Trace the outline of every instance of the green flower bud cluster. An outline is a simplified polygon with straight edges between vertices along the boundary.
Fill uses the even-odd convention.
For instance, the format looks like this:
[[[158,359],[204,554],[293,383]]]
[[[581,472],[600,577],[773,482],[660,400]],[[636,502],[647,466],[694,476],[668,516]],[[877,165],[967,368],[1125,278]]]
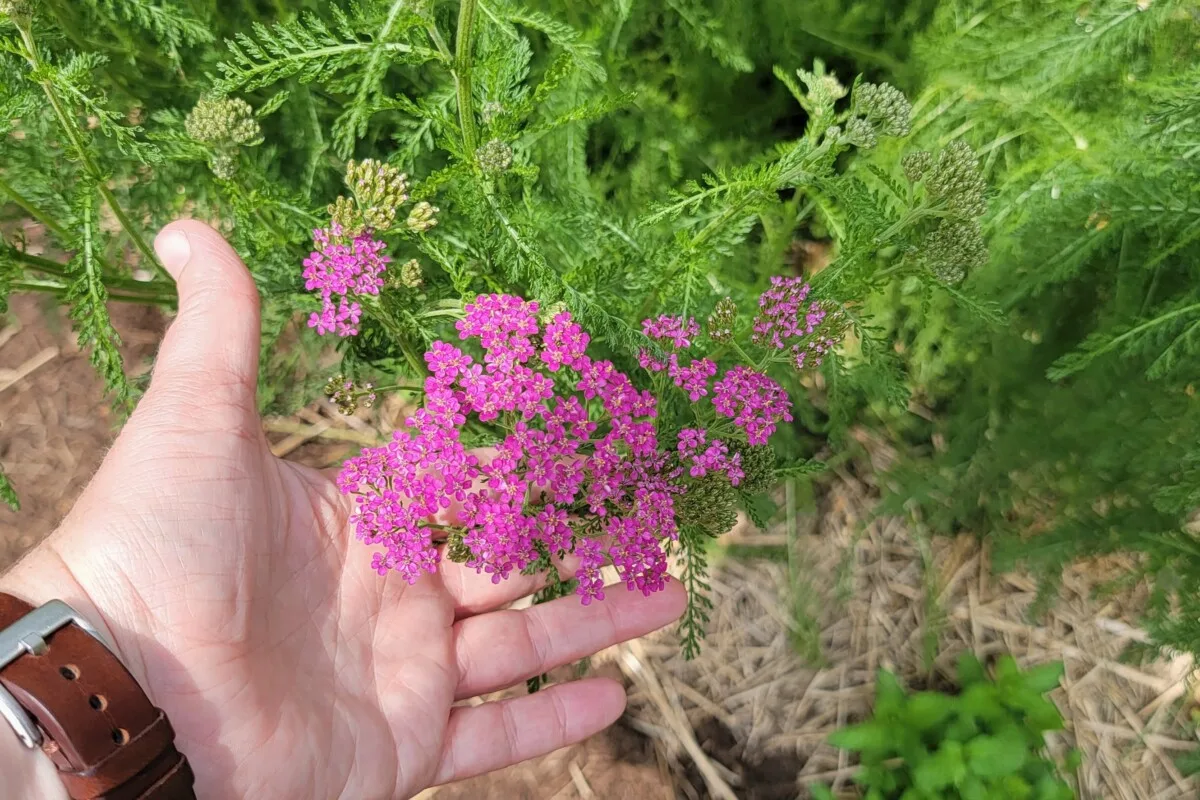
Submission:
[[[218,97],[201,98],[185,120],[185,130],[190,138],[211,148],[210,167],[217,177],[228,180],[236,174],[238,148],[242,146],[254,146],[262,141],[261,129],[251,106],[240,98]]]
[[[330,378],[325,387],[324,391],[326,395],[338,408],[339,412],[345,415],[350,415],[356,412],[360,406],[364,408],[371,408],[374,404],[377,397],[372,383],[366,383],[359,389],[354,382],[346,379],[344,375],[339,373]]]
[[[30,0],[0,0],[0,15],[6,15],[11,19],[13,23],[19,26],[27,26],[32,19],[33,15],[33,2]]]
[[[845,129],[841,134],[842,140],[861,149],[873,149],[878,143],[878,138],[874,127],[868,120],[862,117],[853,117],[846,121]]]
[[[481,108],[481,117],[485,125],[489,125],[497,118],[505,114],[506,110],[502,104],[496,101],[488,101],[483,104]]]
[[[923,180],[931,198],[946,205],[954,214],[964,217],[982,217],[986,212],[986,194],[987,186],[980,170],[979,160],[970,146],[960,140],[955,140],[944,149],[925,173]]]
[[[682,527],[694,527],[711,536],[717,536],[730,530],[737,523],[737,509],[738,493],[723,474],[709,473],[708,475],[690,485],[684,493],[675,499],[675,511],[677,519]]]
[[[426,201],[421,201],[412,208],[406,221],[406,225],[409,230],[418,233],[424,233],[436,226],[437,222],[435,216],[439,209]]]
[[[749,495],[761,495],[776,487],[775,473],[777,462],[775,451],[771,445],[749,445],[748,443],[734,442],[730,444],[732,451],[741,455],[741,467],[745,475],[739,484],[739,489]]]
[[[905,155],[902,161],[902,167],[907,180],[912,183],[919,183],[932,168],[934,163],[934,159],[931,153],[924,151],[919,151]]]
[[[961,282],[969,271],[985,265],[988,259],[988,249],[977,220],[946,218],[926,237],[923,248],[926,262],[937,279],[945,283],[953,285]]]
[[[513,150],[508,144],[499,139],[492,139],[477,149],[475,154],[477,162],[482,172],[487,175],[498,175],[504,173],[513,165]]]
[[[836,102],[847,95],[847,90],[832,73],[826,73],[823,62],[818,60],[815,64],[812,72],[801,69],[797,71],[797,75],[807,89],[808,111],[813,117],[832,117]]]
[[[988,253],[978,220],[986,213],[986,183],[982,175],[978,158],[970,146],[960,140],[953,141],[935,157],[926,151],[908,154],[901,162],[905,175],[910,182],[923,184],[929,202],[934,208],[944,212],[936,227],[926,235],[921,249],[924,260],[937,279],[948,284],[960,283],[969,271],[987,263]]]
[[[538,315],[538,320],[543,326],[547,325],[555,319],[559,314],[569,311],[569,308],[565,302],[561,301],[557,301],[542,307]]]
[[[464,563],[471,559],[473,555],[470,549],[463,541],[464,533],[461,529],[452,529],[448,533],[445,550],[445,555],[448,560],[454,563]]]
[[[399,278],[401,285],[407,288],[414,289],[421,287],[423,284],[423,274],[419,262],[415,259],[410,259],[401,266],[399,273]]]
[[[407,175],[394,167],[373,159],[367,159],[360,162],[348,161],[344,183],[353,194],[360,208],[364,225],[378,232],[388,231],[395,222],[399,208],[409,199],[409,187]]]
[[[708,318],[706,327],[709,338],[713,341],[719,343],[725,343],[732,340],[737,317],[737,305],[729,296],[719,301],[711,314]]]
[[[879,135],[894,137],[907,136],[911,129],[912,106],[901,91],[887,83],[880,84],[864,83],[856,87],[852,101],[852,111],[866,120]]]

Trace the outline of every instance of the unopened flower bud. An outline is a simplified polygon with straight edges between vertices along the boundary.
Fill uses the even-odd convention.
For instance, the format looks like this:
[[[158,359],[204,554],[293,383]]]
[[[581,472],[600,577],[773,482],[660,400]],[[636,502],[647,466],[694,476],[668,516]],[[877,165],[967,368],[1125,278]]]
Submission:
[[[395,223],[399,207],[409,199],[407,175],[392,166],[373,159],[367,159],[359,163],[352,160],[348,162],[345,180],[346,185],[354,194],[362,211],[364,225],[378,231],[386,231]]]
[[[494,101],[489,101],[484,103],[481,109],[481,117],[485,125],[489,124],[498,117],[506,113],[506,109],[501,103]]]
[[[513,160],[513,152],[511,146],[499,139],[493,139],[476,149],[475,155],[480,168],[485,174],[494,175],[502,174],[511,167]]]
[[[261,129],[249,104],[238,98],[221,97],[207,98],[200,99],[185,121],[185,128],[191,138],[200,143],[224,147],[252,144],[261,138]]]
[[[970,271],[986,264],[988,259],[988,250],[977,221],[946,218],[941,221],[936,229],[927,236],[923,248],[925,260],[929,268],[940,282],[952,285],[960,283]]]
[[[421,287],[423,283],[423,277],[421,268],[419,262],[415,259],[411,259],[402,265],[400,271],[400,284],[407,288],[414,289]]]
[[[541,308],[538,315],[539,322],[544,326],[549,324],[560,314],[568,311],[569,309],[566,303],[562,301],[557,301]]]
[[[752,445],[735,440],[731,443],[731,450],[741,455],[741,465],[744,475],[739,485],[740,490],[750,495],[764,494],[776,486],[775,473],[777,459],[773,447],[769,445]]]
[[[853,110],[867,119],[879,134],[891,137],[904,137],[911,131],[911,122],[912,106],[902,92],[889,84],[862,83],[856,88],[852,101]]]
[[[738,497],[737,492],[724,475],[714,472],[688,486],[685,492],[675,499],[675,513],[681,527],[697,527],[710,536],[717,536],[729,530],[736,524],[737,518],[736,506]]]
[[[349,238],[353,238],[361,233],[365,226],[362,217],[354,200],[340,195],[334,203],[330,204],[327,208],[331,221],[335,225]]]
[[[235,177],[238,170],[238,163],[235,151],[222,150],[212,155],[209,162],[210,169],[217,178],[224,180],[231,180]]]
[[[413,206],[406,221],[406,225],[410,231],[421,233],[426,232],[438,224],[435,216],[439,209],[426,201],[422,201]]]
[[[340,373],[330,378],[324,389],[326,395],[337,407],[340,413],[347,415],[354,414],[360,406],[364,408],[372,408],[377,398],[372,383],[366,383],[359,389],[354,382],[347,379]]]
[[[470,549],[463,541],[463,531],[455,529],[449,532],[446,543],[445,554],[447,559],[455,563],[464,563],[471,559],[473,555]]]
[[[6,15],[11,19],[13,23],[19,26],[27,26],[32,19],[33,15],[33,3],[29,0],[0,0],[0,14]]]
[[[925,177],[925,184],[931,196],[944,203],[952,211],[964,217],[979,217],[986,213],[986,184],[982,176],[978,159],[971,147],[961,140],[954,140],[940,153]]]
[[[918,183],[926,176],[933,167],[934,161],[932,154],[924,151],[918,151],[906,155],[902,161],[902,167],[907,180],[911,183]]]
[[[867,119],[860,117],[852,117],[846,123],[845,130],[842,136],[843,140],[861,149],[872,149],[879,143],[874,127]]]
[[[731,298],[727,297],[719,301],[707,321],[706,329],[709,337],[713,342],[724,343],[732,341],[737,317],[737,305]]]

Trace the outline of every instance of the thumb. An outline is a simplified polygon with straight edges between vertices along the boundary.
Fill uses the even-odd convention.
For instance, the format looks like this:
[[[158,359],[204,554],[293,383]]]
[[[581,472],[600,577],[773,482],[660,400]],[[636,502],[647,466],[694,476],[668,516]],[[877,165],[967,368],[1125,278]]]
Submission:
[[[216,404],[254,410],[260,339],[259,297],[254,281],[238,255],[219,233],[197,219],[172,222],[159,233],[154,244],[159,259],[178,285],[179,313],[167,331],[159,351],[148,397],[154,403],[182,403],[182,408],[198,408]]]

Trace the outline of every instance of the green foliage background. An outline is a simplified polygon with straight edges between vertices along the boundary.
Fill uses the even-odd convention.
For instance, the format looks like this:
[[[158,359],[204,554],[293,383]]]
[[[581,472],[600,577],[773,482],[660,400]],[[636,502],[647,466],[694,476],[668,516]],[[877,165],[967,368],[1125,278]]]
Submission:
[[[0,302],[12,291],[49,291],[71,307],[76,328],[119,405],[133,402],[105,302],[173,303],[173,286],[157,277],[145,242],[159,226],[182,213],[219,221],[248,261],[264,294],[263,404],[277,411],[308,401],[328,376],[312,368],[320,343],[302,325],[315,300],[303,291],[299,266],[350,157],[388,159],[417,179],[415,194],[442,207],[438,229],[394,244],[395,259],[420,258],[428,280],[421,296],[392,294],[344,354],[348,374],[389,380],[416,371],[412,356],[445,328],[437,305],[479,290],[509,289],[569,305],[624,367],[642,341],[635,325],[643,315],[682,310],[702,317],[726,293],[747,309],[768,276],[791,269],[793,241],[829,240],[835,261],[814,279],[818,294],[845,303],[856,324],[850,346],[823,368],[821,393],[791,386],[805,401],[795,435],[781,445],[784,464],[803,462],[820,440],[863,418],[888,428],[906,456],[889,479],[893,505],[947,532],[964,528],[990,536],[1052,578],[1067,560],[1095,552],[1135,550],[1159,591],[1148,624],[1160,641],[1200,652],[1200,543],[1190,525],[1200,497],[1200,420],[1193,382],[1200,348],[1200,50],[1200,5],[1194,0],[914,0],[891,3],[820,0],[495,1],[477,4],[464,60],[454,36],[463,26],[459,2],[361,2],[354,4],[196,0],[50,0],[38,4],[32,49],[9,25],[0,34],[0,207],[5,218],[43,221],[58,256],[32,256],[11,236],[0,245]],[[900,166],[905,151],[936,151],[961,138],[977,149],[992,187],[985,227],[992,258],[959,288],[939,285],[922,263],[923,234]],[[783,80],[822,57],[848,86],[856,74],[901,86],[915,103],[913,135],[866,152],[823,145],[808,113]],[[184,134],[183,119],[203,92],[242,96],[259,111],[264,143],[241,149],[234,179],[217,179],[207,167],[211,154]],[[492,137],[512,144],[516,166],[500,178],[481,175],[472,151]],[[461,116],[463,71],[470,72],[468,125]],[[903,411],[910,398],[933,420]]]

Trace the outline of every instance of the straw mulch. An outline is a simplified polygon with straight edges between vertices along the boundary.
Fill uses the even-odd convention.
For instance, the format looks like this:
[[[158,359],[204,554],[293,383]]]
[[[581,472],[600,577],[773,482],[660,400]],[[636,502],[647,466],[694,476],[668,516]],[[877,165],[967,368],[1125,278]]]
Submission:
[[[914,687],[949,687],[958,653],[971,648],[982,658],[1011,651],[1024,666],[1062,659],[1067,667],[1066,684],[1052,695],[1066,719],[1066,729],[1049,743],[1058,755],[1075,745],[1084,752],[1079,797],[1160,800],[1197,797],[1199,783],[1178,773],[1171,757],[1197,747],[1196,729],[1186,725],[1191,657],[1179,656],[1145,664],[1120,663],[1121,652],[1146,636],[1135,626],[1145,587],[1114,595],[1100,590],[1125,570],[1120,558],[1069,569],[1057,597],[1040,617],[1030,618],[1038,587],[1024,574],[991,575],[987,549],[971,536],[954,539],[919,537],[903,519],[872,519],[872,489],[859,480],[841,473],[823,498],[820,513],[792,521],[793,564],[725,559],[711,581],[716,605],[705,650],[695,662],[684,662],[671,635],[625,647],[617,657],[635,686],[629,714],[635,725],[655,739],[665,759],[674,764],[680,796],[728,798],[807,797],[806,785],[820,780],[854,798],[849,756],[825,744],[831,731],[870,715],[876,669],[890,667]],[[796,651],[820,641],[820,666],[806,666]],[[789,780],[778,777],[790,765]]]

